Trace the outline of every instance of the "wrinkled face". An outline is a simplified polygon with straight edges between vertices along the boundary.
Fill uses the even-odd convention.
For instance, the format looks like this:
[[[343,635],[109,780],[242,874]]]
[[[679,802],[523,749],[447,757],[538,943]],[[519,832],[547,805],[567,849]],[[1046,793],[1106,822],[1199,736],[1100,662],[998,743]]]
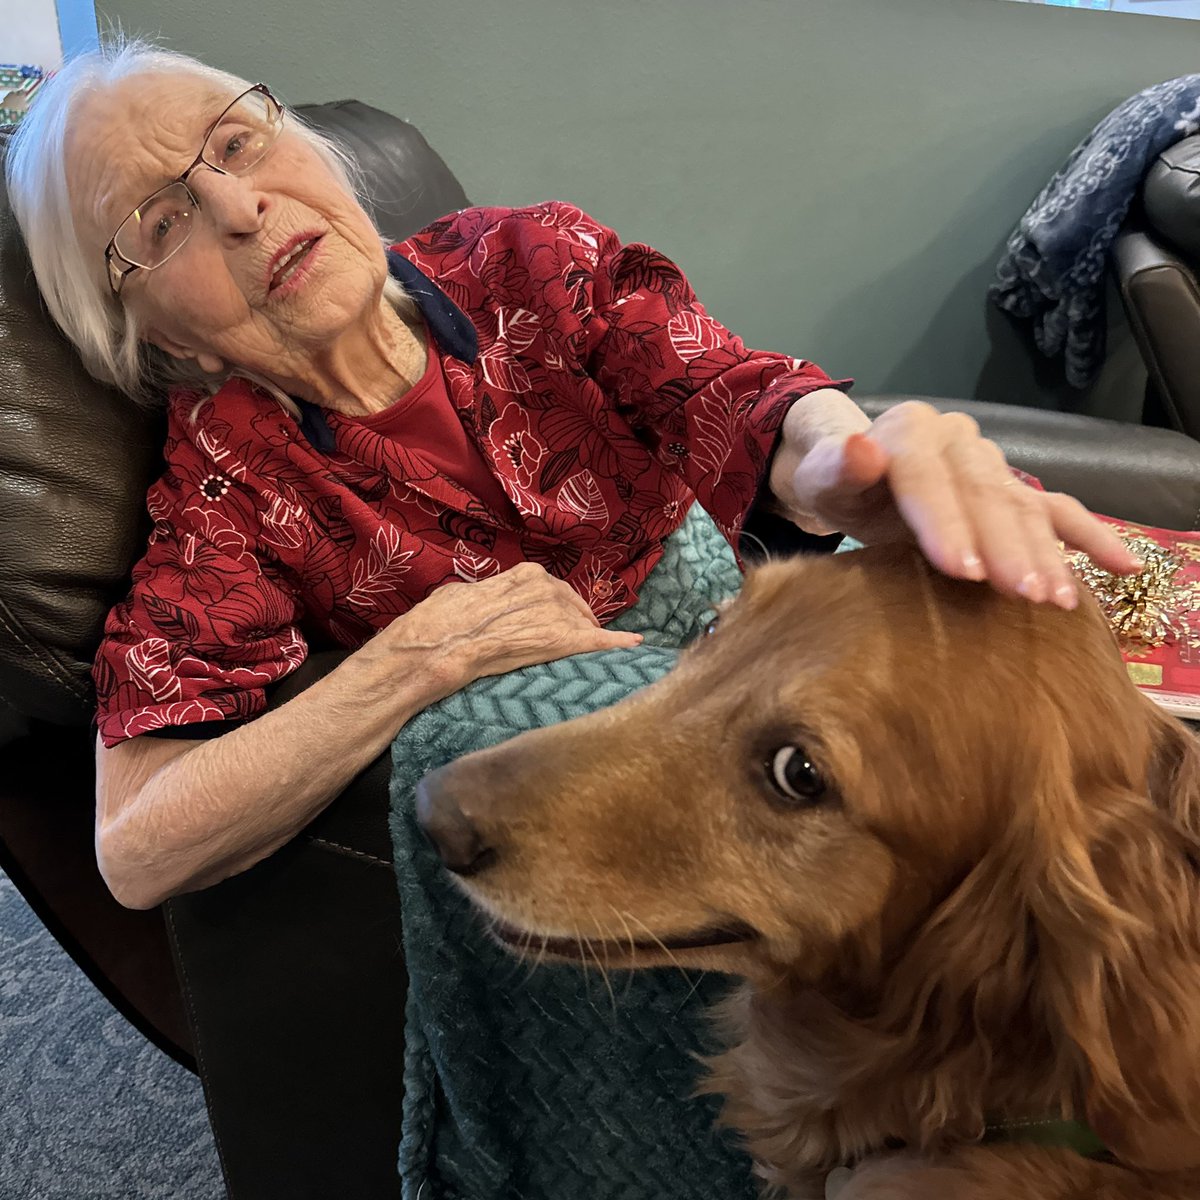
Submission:
[[[906,936],[981,857],[1029,786],[1026,770],[1039,722],[1077,720],[1082,727],[1114,712],[1102,695],[1138,703],[1108,633],[1090,604],[1071,614],[1004,599],[984,587],[937,578],[911,551],[880,550],[828,559],[797,560],[759,569],[710,635],[689,649],[669,676],[611,709],[517,738],[427,775],[418,798],[418,814],[451,870],[493,923],[496,936],[519,949],[617,966],[680,964],[773,979],[782,971],[816,977],[857,954],[881,954]],[[1095,662],[1105,682],[1096,697]]]
[[[384,251],[367,215],[285,118],[282,133],[268,154],[244,176],[223,175],[201,166],[187,180],[201,205],[189,240],[173,258],[151,271],[134,271],[125,282],[120,299],[139,320],[145,338],[176,356],[193,359],[213,373],[233,364],[280,378],[296,376],[311,356],[378,302],[387,274]],[[208,129],[235,96],[220,85],[189,74],[152,73],[128,78],[76,105],[67,147],[67,173],[76,228],[99,279],[104,279],[104,248],[123,220],[146,197],[185,170],[199,152]],[[298,236],[317,239],[302,277],[289,287],[270,287],[277,254]]]

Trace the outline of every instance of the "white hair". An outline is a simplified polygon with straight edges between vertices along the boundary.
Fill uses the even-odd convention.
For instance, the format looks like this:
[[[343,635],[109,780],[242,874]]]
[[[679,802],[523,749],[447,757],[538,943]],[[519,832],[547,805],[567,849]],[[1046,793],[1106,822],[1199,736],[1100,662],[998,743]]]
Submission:
[[[36,281],[49,313],[77,350],[87,370],[95,379],[114,385],[141,404],[159,403],[170,384],[186,384],[212,394],[231,376],[241,376],[267,391],[296,416],[298,411],[286,393],[265,378],[232,364],[221,379],[203,372],[190,360],[179,360],[144,341],[136,319],[111,291],[104,264],[94,250],[85,252],[73,223],[67,180],[65,142],[75,104],[127,77],[160,72],[188,73],[227,87],[231,97],[251,87],[250,82],[184,55],[136,38],[120,36],[112,43],[69,60],[39,91],[9,144],[6,160],[7,187],[14,215],[30,255]],[[312,148],[351,196],[369,213],[361,169],[346,149],[289,112],[290,128]],[[413,314],[416,307],[399,282],[389,277],[383,295],[402,313]]]

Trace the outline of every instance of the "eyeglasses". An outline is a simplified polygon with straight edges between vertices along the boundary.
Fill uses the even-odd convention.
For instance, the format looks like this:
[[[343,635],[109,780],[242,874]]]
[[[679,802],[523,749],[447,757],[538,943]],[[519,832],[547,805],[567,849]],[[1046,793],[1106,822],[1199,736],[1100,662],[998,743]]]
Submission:
[[[283,108],[264,85],[257,84],[236,98],[207,130],[200,154],[178,178],[149,196],[123,220],[104,252],[110,288],[118,296],[127,277],[137,269],[153,270],[172,258],[186,243],[195,226],[194,213],[202,205],[186,181],[201,165],[222,174],[242,176],[264,159],[276,141],[283,125]]]

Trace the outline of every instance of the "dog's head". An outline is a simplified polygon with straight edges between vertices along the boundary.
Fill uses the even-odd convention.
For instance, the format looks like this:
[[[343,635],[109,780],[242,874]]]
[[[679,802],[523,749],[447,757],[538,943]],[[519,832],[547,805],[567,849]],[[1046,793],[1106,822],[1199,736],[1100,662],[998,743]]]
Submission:
[[[666,678],[612,708],[475,753],[425,778],[419,797],[421,822],[503,941],[527,951],[633,967],[673,963],[739,973],[765,986],[786,977],[868,998],[877,1018],[942,1039],[999,1033],[1017,1017],[1045,1021],[1076,1056],[1095,1108],[1118,1138],[1130,1110],[1200,1100],[1200,1088],[1166,1064],[1145,1066],[1169,1030],[1200,1070],[1200,936],[1195,855],[1200,824],[1200,768],[1193,740],[1132,687],[1108,630],[1090,601],[1071,613],[1003,598],[985,586],[948,581],[907,548],[879,548],[850,555],[774,563],[751,574],[740,597]]]

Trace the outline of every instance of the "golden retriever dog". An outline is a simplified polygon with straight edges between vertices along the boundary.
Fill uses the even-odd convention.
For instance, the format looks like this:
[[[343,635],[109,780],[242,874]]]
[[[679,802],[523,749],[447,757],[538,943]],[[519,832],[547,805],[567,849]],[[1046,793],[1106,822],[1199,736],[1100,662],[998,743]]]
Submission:
[[[1200,754],[1190,733],[1132,687],[1111,635],[1090,596],[1073,613],[1005,598],[984,586],[940,577],[911,549],[893,547],[768,564],[751,573],[740,596],[665,678],[613,707],[468,756],[426,777],[418,795],[419,819],[501,941],[529,953],[636,968],[673,964],[735,974],[745,981],[722,1014],[729,1049],[712,1063],[708,1087],[725,1095],[724,1119],[740,1133],[774,1195],[821,1198],[830,1169],[849,1166],[838,1200],[1196,1200],[1200,1195]],[[1086,1121],[1108,1149],[1100,1158],[991,1133],[1060,1117]]]

